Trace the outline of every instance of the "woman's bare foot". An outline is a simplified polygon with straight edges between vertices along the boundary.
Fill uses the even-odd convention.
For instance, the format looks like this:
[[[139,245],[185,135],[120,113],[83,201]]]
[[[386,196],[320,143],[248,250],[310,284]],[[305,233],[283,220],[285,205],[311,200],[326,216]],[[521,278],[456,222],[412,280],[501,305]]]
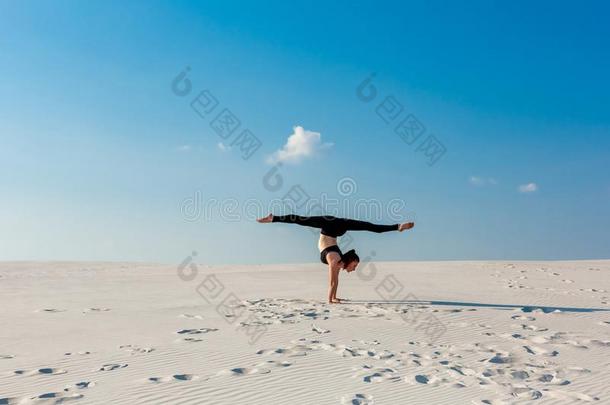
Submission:
[[[341,300],[342,299],[336,298],[334,299],[329,303],[338,304],[342,303]]]
[[[410,229],[414,227],[414,223],[412,222],[408,222],[406,223],[400,224],[398,229],[399,231],[400,232]]]
[[[257,219],[257,222],[262,223],[269,223],[273,221],[273,214],[269,214],[268,216]]]

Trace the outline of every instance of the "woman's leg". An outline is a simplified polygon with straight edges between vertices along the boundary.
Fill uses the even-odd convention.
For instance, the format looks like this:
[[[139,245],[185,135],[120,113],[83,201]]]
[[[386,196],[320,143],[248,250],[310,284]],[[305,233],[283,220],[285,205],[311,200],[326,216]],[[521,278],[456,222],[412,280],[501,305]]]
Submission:
[[[399,224],[387,225],[374,224],[369,222],[350,219],[344,219],[344,224],[346,231],[367,231],[371,232],[380,233],[399,230]]]
[[[297,224],[303,226],[307,226],[317,228],[322,228],[328,225],[331,221],[335,220],[334,217],[326,216],[314,216],[310,217],[295,215],[273,215],[272,222],[291,223]]]
[[[320,228],[325,235],[333,236],[337,237],[342,235],[348,231],[366,231],[378,233],[393,231],[402,231],[413,227],[413,223],[385,225],[374,224],[369,222],[350,219],[338,218],[331,216],[316,216],[308,217],[296,215],[270,215],[257,221],[262,222],[273,222],[294,223],[299,225]]]

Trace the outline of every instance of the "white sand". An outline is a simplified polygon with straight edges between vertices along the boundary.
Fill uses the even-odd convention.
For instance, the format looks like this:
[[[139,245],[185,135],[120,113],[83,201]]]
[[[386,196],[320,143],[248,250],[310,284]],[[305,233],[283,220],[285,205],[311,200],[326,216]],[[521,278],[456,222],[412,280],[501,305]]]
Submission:
[[[610,261],[580,261],[576,262],[493,262],[381,263],[361,269],[359,274],[342,274],[338,295],[358,302],[339,305],[325,305],[327,277],[322,264],[296,265],[210,267],[199,265],[193,281],[178,278],[176,267],[122,263],[0,263],[0,404],[29,403],[126,404],[460,404],[531,402],[540,403],[610,403]],[[590,312],[557,311],[546,313],[539,306],[551,306],[604,309]],[[228,296],[230,305],[216,309]],[[494,307],[487,304],[504,304],[508,307]]]

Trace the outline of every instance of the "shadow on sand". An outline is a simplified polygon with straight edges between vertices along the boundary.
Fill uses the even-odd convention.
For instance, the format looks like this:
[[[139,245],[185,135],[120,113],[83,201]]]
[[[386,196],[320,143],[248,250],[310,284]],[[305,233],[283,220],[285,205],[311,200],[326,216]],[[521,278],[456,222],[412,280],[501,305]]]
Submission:
[[[362,304],[403,305],[420,305],[443,306],[451,306],[470,307],[504,309],[518,309],[524,312],[531,312],[535,310],[540,310],[545,313],[549,313],[557,311],[566,312],[597,312],[610,311],[610,308],[588,308],[570,307],[548,306],[525,305],[511,304],[501,304],[479,303],[467,302],[445,301],[433,301],[411,300],[347,300],[346,298],[345,303],[352,304]]]

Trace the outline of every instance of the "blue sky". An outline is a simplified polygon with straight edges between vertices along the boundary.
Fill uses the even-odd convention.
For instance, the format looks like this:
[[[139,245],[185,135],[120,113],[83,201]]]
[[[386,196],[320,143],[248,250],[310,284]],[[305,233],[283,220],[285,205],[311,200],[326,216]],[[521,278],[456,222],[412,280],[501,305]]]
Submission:
[[[410,234],[355,234],[354,247],[364,256],[374,251],[378,260],[545,259],[610,258],[610,197],[610,28],[604,19],[610,9],[604,2],[588,2],[586,6],[563,2],[470,2],[465,4],[438,2],[233,2],[24,2],[3,2],[0,18],[0,74],[3,82],[0,106],[0,260],[132,260],[177,263],[194,249],[203,263],[316,262],[316,236],[293,225],[258,225],[245,215],[230,222],[217,213],[190,222],[183,213],[184,201],[200,192],[203,208],[212,200],[237,202],[239,211],[249,199],[264,204],[283,197],[292,185],[301,185],[309,195],[339,198],[336,182],[349,176],[358,188],[344,200],[377,199],[385,205],[394,198],[406,202],[401,215],[418,223]],[[205,88],[219,101],[217,109],[227,108],[257,137],[262,145],[247,161],[230,139],[221,139],[209,125],[213,117],[200,118],[189,104]],[[412,113],[447,150],[432,167],[417,145],[407,145],[376,113],[376,107],[390,95],[404,107],[399,119]],[[279,168],[285,185],[273,192],[263,186],[262,178],[273,166],[267,160],[284,147],[296,125],[320,136],[320,147]],[[367,104],[356,97],[356,87],[373,72],[377,98]],[[172,92],[172,80],[188,66],[192,91],[182,98]]]

